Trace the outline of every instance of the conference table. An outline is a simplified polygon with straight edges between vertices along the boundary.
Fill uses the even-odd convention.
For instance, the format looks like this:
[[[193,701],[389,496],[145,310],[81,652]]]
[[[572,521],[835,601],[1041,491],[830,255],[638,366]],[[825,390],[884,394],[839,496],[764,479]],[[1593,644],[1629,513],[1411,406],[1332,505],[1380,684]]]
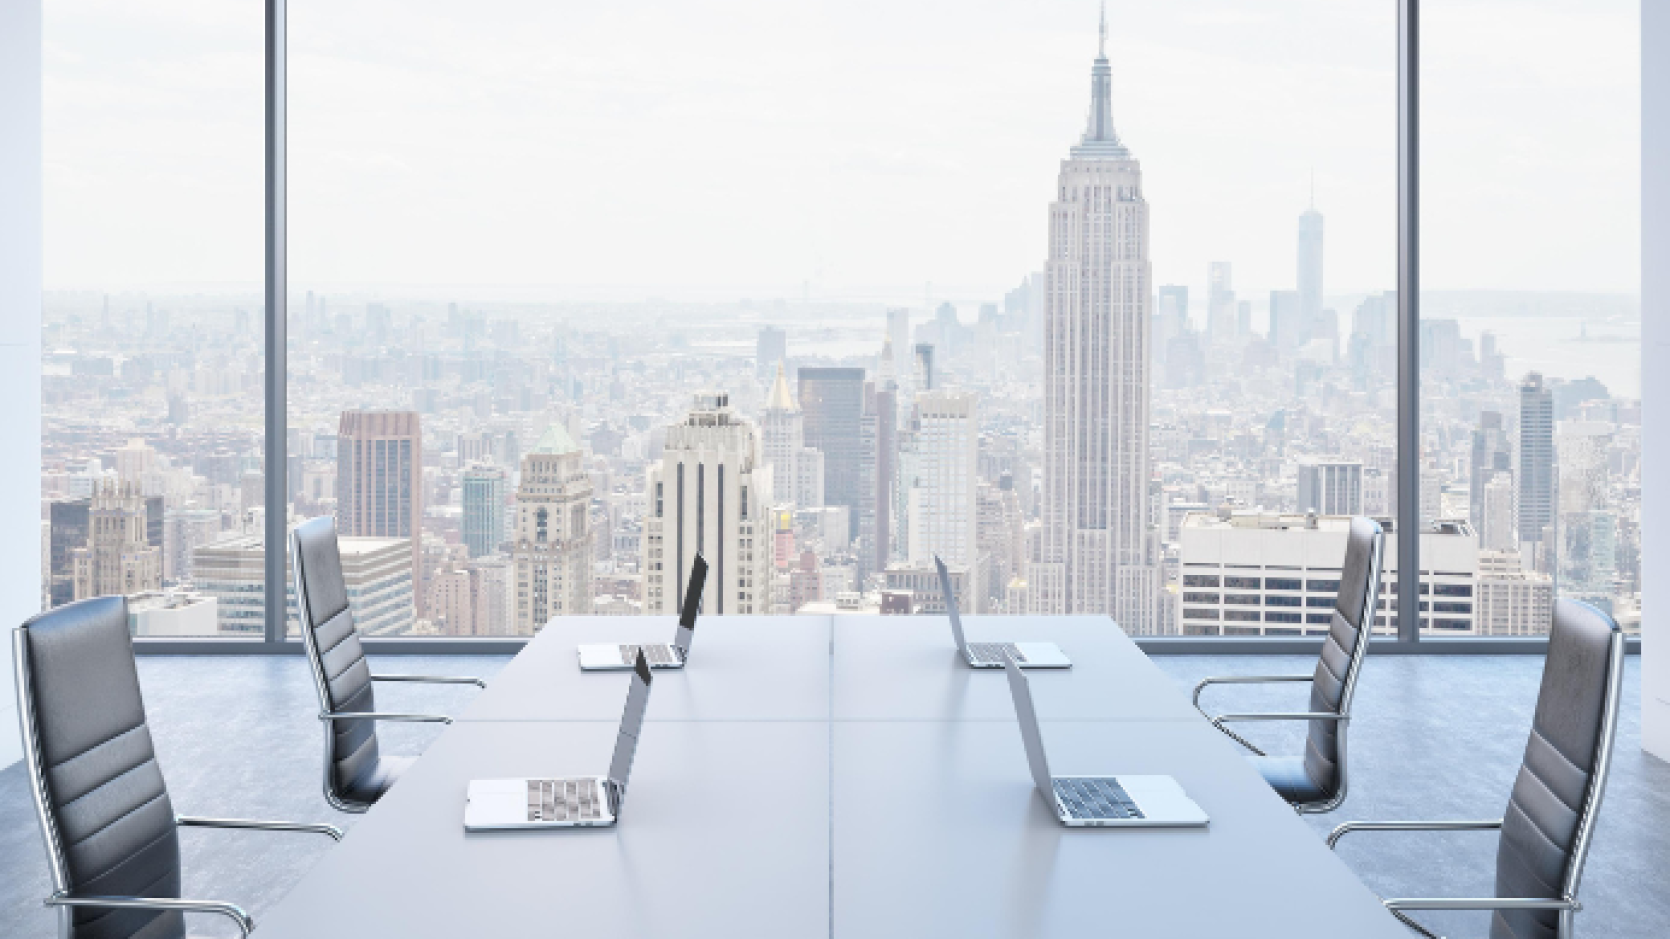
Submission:
[[[612,828],[466,833],[461,820],[470,779],[601,774],[607,767],[629,680],[628,672],[580,672],[575,647],[586,642],[669,642],[670,617],[559,617],[534,637],[355,827],[258,925],[262,937],[471,936],[696,937],[1085,936],[1400,937],[1408,935],[1367,889],[1129,638],[1108,617],[966,617],[970,640],[1055,640],[1073,661],[1072,669],[1028,671],[1053,774],[1171,774],[1212,819],[1206,830],[1070,829],[1060,825],[1033,787],[1003,672],[967,668],[957,655],[944,616],[702,617],[686,669],[657,671],[620,823]]]

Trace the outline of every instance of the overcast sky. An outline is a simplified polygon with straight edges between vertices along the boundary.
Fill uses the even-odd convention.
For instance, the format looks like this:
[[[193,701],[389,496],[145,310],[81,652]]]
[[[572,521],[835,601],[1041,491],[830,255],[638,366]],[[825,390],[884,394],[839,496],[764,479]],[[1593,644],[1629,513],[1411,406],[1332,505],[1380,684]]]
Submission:
[[[733,294],[923,292],[926,284],[1002,289],[1042,266],[1048,205],[1061,158],[1083,130],[1096,40],[1095,0],[644,0],[290,0],[291,283],[297,287],[524,286],[552,296],[600,287],[624,297]],[[1395,274],[1395,7],[1391,0],[1114,0],[1109,11],[1116,126],[1144,169],[1156,283],[1203,284],[1208,260],[1233,261],[1237,289],[1292,287],[1296,216],[1307,204],[1311,175],[1325,223],[1329,293],[1390,288]],[[1430,0],[1425,6],[1423,274],[1428,288],[1638,290],[1639,17],[1637,0]],[[253,0],[47,0],[47,279],[50,287],[103,289],[258,284],[261,276],[261,2]]]

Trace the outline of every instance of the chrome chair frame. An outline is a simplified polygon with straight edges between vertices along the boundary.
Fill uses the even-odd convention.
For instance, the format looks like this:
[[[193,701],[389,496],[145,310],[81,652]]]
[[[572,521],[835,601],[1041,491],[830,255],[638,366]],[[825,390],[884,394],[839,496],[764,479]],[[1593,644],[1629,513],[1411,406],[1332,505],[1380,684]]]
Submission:
[[[1333,811],[1343,804],[1348,794],[1348,774],[1347,737],[1355,688],[1371,637],[1379,598],[1384,546],[1384,530],[1376,532],[1370,562],[1370,571],[1359,621],[1362,625],[1347,668],[1338,712],[1279,712],[1210,714],[1200,704],[1201,694],[1209,685],[1301,682],[1308,683],[1315,681],[1315,675],[1245,676],[1207,677],[1195,686],[1192,699],[1195,707],[1212,725],[1257,756],[1267,756],[1265,751],[1225,725],[1232,722],[1324,720],[1338,722],[1337,749],[1339,773],[1338,787],[1333,796],[1318,802],[1291,804],[1298,814],[1319,814]]]
[[[390,712],[336,712],[331,709],[329,688],[311,619],[298,542],[292,530],[289,542],[291,569],[297,601],[298,622],[320,705],[319,718],[323,732],[323,772],[322,789],[325,800],[333,808],[349,814],[363,814],[369,810],[369,804],[343,798],[336,790],[332,769],[334,723],[338,721],[364,721],[419,722],[451,724],[453,718],[442,715]],[[432,676],[400,674],[371,674],[372,682],[455,684],[471,684],[484,689],[486,682],[478,677]]]
[[[48,858],[53,891],[42,903],[59,910],[59,935],[68,937],[72,927],[70,915],[74,908],[83,907],[212,913],[231,919],[244,937],[254,930],[254,921],[242,907],[223,901],[176,898],[91,895],[73,895],[69,887],[69,873],[56,822],[48,800],[47,783],[42,766],[41,748],[36,725],[32,672],[29,663],[27,627],[19,627],[13,630],[13,662],[25,767]],[[177,828],[190,827],[321,833],[340,843],[344,832],[329,824],[176,815],[173,822]]]
[[[1594,770],[1577,823],[1577,835],[1559,897],[1531,898],[1383,898],[1384,905],[1401,921],[1428,939],[1443,939],[1405,913],[1412,910],[1558,910],[1558,939],[1570,939],[1574,934],[1574,916],[1583,907],[1578,899],[1579,885],[1610,770],[1621,703],[1626,643],[1622,630],[1615,630],[1609,640],[1607,686]],[[1341,824],[1331,832],[1326,842],[1332,850],[1345,835],[1359,831],[1439,831],[1500,830],[1505,819],[1470,821],[1357,821]]]

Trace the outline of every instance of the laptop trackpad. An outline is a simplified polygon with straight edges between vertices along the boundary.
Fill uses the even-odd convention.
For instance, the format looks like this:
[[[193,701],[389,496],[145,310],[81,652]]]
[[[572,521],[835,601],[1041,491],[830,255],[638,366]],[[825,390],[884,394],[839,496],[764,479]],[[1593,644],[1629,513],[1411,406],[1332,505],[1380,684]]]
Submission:
[[[1071,662],[1054,642],[1013,643],[1024,658],[1023,662],[1017,663],[1026,668],[1065,668],[1071,666]]]

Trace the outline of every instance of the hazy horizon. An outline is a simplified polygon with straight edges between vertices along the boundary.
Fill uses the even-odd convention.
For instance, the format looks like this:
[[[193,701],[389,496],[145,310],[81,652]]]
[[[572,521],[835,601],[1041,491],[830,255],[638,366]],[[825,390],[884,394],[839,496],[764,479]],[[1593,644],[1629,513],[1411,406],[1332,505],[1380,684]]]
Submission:
[[[384,289],[603,292],[673,299],[743,292],[820,299],[876,293],[884,303],[967,291],[992,300],[1041,266],[1056,168],[1084,127],[1097,3],[648,3],[627,8],[496,0],[465,9],[436,1],[290,3],[290,268],[292,291],[309,284]],[[1170,4],[1116,2],[1108,8],[1116,127],[1142,164],[1153,223],[1154,282],[1203,287],[1207,261],[1230,260],[1242,297],[1293,286],[1295,227],[1314,173],[1317,208],[1325,214],[1329,296],[1390,289],[1395,277],[1393,6],[1379,1],[1277,0],[1259,5],[1197,0]],[[1458,0],[1425,8],[1423,279],[1431,288],[1635,292],[1639,279],[1638,27],[1635,1],[1516,3]],[[139,7],[110,1],[47,4],[47,284],[68,289],[258,284],[261,270],[261,3],[169,0]]]

